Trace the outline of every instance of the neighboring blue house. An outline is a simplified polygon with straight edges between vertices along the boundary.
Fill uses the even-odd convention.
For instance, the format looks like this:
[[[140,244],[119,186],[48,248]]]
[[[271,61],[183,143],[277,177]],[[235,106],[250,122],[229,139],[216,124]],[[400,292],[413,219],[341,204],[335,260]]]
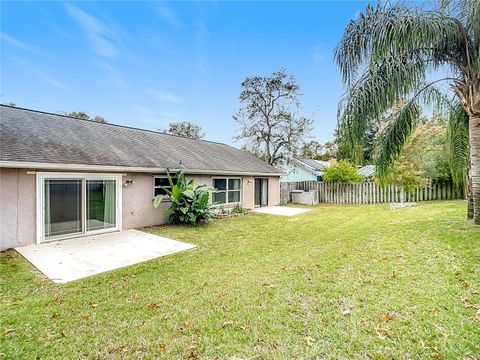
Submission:
[[[283,169],[287,175],[281,176],[279,181],[283,182],[312,181],[321,181],[323,176],[323,170],[331,165],[329,162],[318,160],[299,158],[295,158],[290,164]]]

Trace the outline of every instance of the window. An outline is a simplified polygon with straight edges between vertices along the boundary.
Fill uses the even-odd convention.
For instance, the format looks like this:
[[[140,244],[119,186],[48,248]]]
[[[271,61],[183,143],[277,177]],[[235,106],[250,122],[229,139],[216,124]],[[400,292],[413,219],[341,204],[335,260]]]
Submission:
[[[241,198],[241,178],[217,178],[213,180],[213,187],[217,189],[217,191],[213,193],[213,203],[227,204],[230,203],[236,203],[240,202]]]
[[[154,196],[161,195],[166,195],[167,193],[164,188],[170,189],[170,186],[167,175],[157,175],[155,176],[154,177]],[[174,181],[176,177],[172,176],[172,180]]]

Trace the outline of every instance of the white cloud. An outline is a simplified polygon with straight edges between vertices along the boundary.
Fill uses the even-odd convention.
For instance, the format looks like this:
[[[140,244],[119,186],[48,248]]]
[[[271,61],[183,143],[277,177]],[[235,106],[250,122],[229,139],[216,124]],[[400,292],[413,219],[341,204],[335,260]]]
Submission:
[[[165,21],[173,27],[177,29],[179,29],[183,27],[183,23],[179,20],[176,14],[168,7],[164,5],[160,6],[159,5],[156,9],[158,15]]]
[[[10,36],[5,33],[1,32],[0,34],[0,38],[5,42],[18,48],[34,53],[39,53],[38,50],[26,43],[16,39]]]
[[[63,84],[55,79],[48,73],[37,66],[21,59],[14,57],[10,57],[11,60],[21,65],[26,70],[38,78],[46,82],[51,85],[66,91],[73,92],[71,88]]]
[[[153,90],[149,92],[152,97],[158,101],[163,102],[168,102],[173,103],[180,104],[184,102],[184,99],[180,97],[165,91],[159,90]]]
[[[117,54],[117,50],[111,38],[111,33],[104,24],[97,19],[80,9],[70,4],[65,4],[66,8],[68,12],[83,29],[87,36],[93,49],[98,55],[109,58],[114,58]]]

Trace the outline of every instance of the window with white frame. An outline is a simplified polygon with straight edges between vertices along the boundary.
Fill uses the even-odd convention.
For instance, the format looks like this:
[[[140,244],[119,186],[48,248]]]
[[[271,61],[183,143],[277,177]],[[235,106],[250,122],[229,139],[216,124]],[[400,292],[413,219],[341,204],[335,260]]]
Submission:
[[[161,195],[165,195],[168,193],[164,190],[166,189],[171,189],[170,184],[166,175],[155,175],[154,178],[154,196]],[[174,178],[176,177],[172,176],[172,180],[176,179]]]
[[[241,201],[241,178],[213,178],[213,186],[216,190],[212,195],[213,203],[222,204],[237,203]]]

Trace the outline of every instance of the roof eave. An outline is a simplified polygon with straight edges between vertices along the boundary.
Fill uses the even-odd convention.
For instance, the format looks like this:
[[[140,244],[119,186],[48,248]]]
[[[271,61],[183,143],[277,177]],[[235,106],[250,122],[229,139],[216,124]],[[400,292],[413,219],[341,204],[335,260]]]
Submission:
[[[150,173],[159,173],[166,172],[168,168],[150,167],[137,167],[121,166],[99,165],[75,164],[51,163],[28,162],[12,161],[0,161],[0,168],[17,168],[28,169],[51,170],[76,171],[92,171],[115,172],[127,172]],[[282,172],[277,172],[273,173],[265,172],[239,171],[218,170],[182,169],[169,168],[168,171],[175,172],[180,170],[188,174],[209,175],[233,175],[256,176],[279,176],[286,175]]]

